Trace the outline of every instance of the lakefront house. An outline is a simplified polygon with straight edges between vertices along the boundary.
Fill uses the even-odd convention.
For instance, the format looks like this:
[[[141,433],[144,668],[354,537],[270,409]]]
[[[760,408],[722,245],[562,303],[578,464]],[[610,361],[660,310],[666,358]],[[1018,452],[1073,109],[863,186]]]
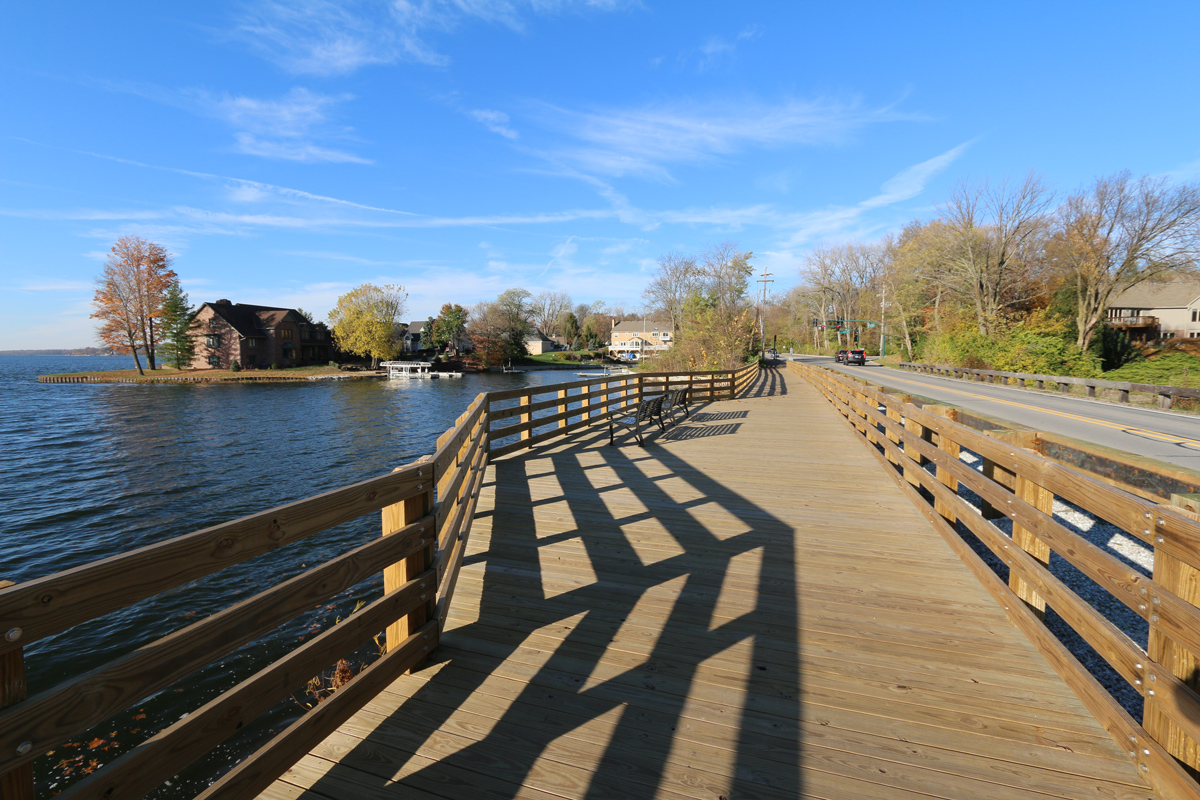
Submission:
[[[1159,283],[1144,282],[1122,292],[1111,300],[1107,315],[1108,326],[1124,330],[1131,339],[1142,341],[1176,338],[1200,338],[1200,281],[1193,279]]]
[[[672,333],[669,324],[652,320],[614,322],[610,336],[609,353],[619,358],[640,360],[657,355],[669,349],[672,344]]]
[[[323,323],[311,323],[294,309],[235,303],[223,299],[210,303],[204,303],[197,312],[192,323],[192,334],[196,344],[192,369],[230,369],[235,361],[243,368],[287,367],[325,364],[333,357],[333,348],[329,331]]]

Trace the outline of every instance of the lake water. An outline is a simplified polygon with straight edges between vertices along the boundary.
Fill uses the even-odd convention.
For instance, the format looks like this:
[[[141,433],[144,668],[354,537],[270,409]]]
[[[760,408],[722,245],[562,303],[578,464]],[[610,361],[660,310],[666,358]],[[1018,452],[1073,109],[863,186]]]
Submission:
[[[435,441],[478,393],[578,379],[570,372],[465,375],[461,380],[365,380],[248,384],[38,384],[39,374],[132,368],[131,358],[0,356],[0,522],[4,545],[0,553],[0,579],[22,582],[375,476],[434,451]],[[31,696],[119,656],[379,535],[379,514],[374,514],[26,647],[27,672]],[[381,596],[383,583],[379,577],[347,592],[170,689],[145,700],[110,722],[35,762],[40,797],[56,792],[222,692],[353,610],[357,602]],[[151,796],[189,797],[304,711],[296,700],[284,699],[267,716]],[[355,654],[356,661],[370,660],[370,646]]]

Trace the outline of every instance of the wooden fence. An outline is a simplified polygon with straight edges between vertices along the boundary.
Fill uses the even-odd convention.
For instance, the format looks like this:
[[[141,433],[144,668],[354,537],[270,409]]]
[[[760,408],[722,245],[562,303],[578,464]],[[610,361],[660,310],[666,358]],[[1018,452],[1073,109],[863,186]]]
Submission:
[[[386,629],[386,650],[381,657],[204,791],[198,798],[251,799],[397,677],[420,664],[437,645],[449,610],[489,459],[550,438],[538,429],[551,424],[555,435],[589,424],[649,393],[687,385],[699,401],[729,399],[747,387],[758,369],[757,364],[735,371],[639,374],[479,395],[438,440],[435,453],[377,478],[17,585],[0,583],[0,738],[0,799],[29,800],[34,796],[32,760],[373,576],[383,573],[385,595],[331,627],[60,793],[63,800],[142,797],[220,744],[308,680]],[[339,525],[380,511],[383,536],[83,674],[26,699],[23,646]],[[515,445],[492,446],[496,436],[519,436]],[[493,431],[494,422],[516,416],[523,421]],[[555,402],[530,402],[535,395],[555,393]]]
[[[1200,697],[1196,690],[1200,672],[1200,516],[1151,502],[825,369],[789,361],[789,367],[815,384],[869,444],[890,474],[1112,736],[1149,782],[1168,798],[1196,798],[1198,786],[1191,773],[1200,765]],[[1153,547],[1153,578],[1149,578],[1057,522],[1051,512],[1057,495]],[[1145,699],[1142,720],[1135,720],[1042,622],[1048,606]],[[1147,646],[1141,646],[1055,576],[1048,568],[1052,551],[1148,623]],[[1009,569],[1007,582],[977,554],[954,527],[958,521]],[[960,483],[983,499],[982,515],[957,495]],[[964,448],[985,459],[982,473],[959,460]],[[1011,538],[989,521],[1001,515],[1013,520]]]
[[[901,362],[898,366],[922,373],[948,376],[990,383],[998,383],[1026,388],[1032,383],[1037,389],[1044,389],[1048,384],[1061,391],[1068,391],[1071,385],[1085,386],[1087,397],[1096,397],[1096,389],[1106,389],[1115,391],[1120,402],[1129,403],[1130,392],[1139,392],[1156,395],[1158,399],[1158,406],[1163,409],[1170,409],[1175,398],[1200,399],[1200,389],[1096,379],[961,368],[906,362]]]

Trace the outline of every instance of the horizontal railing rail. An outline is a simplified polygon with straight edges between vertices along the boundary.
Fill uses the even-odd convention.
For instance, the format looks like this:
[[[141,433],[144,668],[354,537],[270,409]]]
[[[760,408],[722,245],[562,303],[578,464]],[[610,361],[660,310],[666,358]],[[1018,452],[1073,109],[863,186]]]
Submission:
[[[1194,798],[1199,787],[1188,771],[1200,767],[1200,697],[1196,690],[1200,645],[1200,517],[1178,509],[1156,504],[830,371],[793,362],[788,365],[812,382],[851,424],[917,506],[1129,756],[1143,776],[1165,796]],[[1057,496],[1153,547],[1153,577],[1148,577],[1055,520],[1052,508]],[[1046,608],[1051,608],[1145,700],[1142,720],[1135,720],[1043,622]],[[1144,647],[1050,571],[1053,552],[1149,624]],[[977,554],[954,526],[957,521],[1008,569],[1007,581]],[[984,459],[982,473],[959,459],[963,448]],[[982,499],[979,511],[959,496],[960,484]],[[1002,515],[1012,520],[1011,536],[989,521]]]
[[[1131,391],[1156,395],[1161,409],[1170,409],[1175,398],[1200,399],[1200,388],[1194,388],[1116,381],[1068,376],[1059,376],[976,369],[907,362],[900,362],[899,367],[911,369],[920,373],[954,377],[990,383],[998,383],[1026,388],[1031,383],[1038,389],[1044,389],[1048,383],[1060,391],[1068,391],[1070,386],[1084,386],[1088,397],[1096,397],[1096,389],[1115,390],[1120,402],[1129,402]]]
[[[759,368],[753,363],[737,370],[640,373],[479,395],[437,441],[434,453],[385,475],[48,576],[13,585],[0,585],[0,794],[4,800],[30,800],[34,793],[32,759],[53,749],[370,578],[383,573],[384,596],[357,611],[126,752],[58,795],[65,800],[141,797],[174,776],[287,697],[288,693],[385,630],[386,646],[379,658],[206,789],[200,798],[253,798],[392,680],[420,664],[437,645],[453,597],[489,460],[599,420],[645,396],[687,386],[693,402],[731,399],[750,385]],[[96,668],[29,697],[25,695],[23,649],[32,643],[375,512],[381,513],[383,535]],[[494,448],[495,439],[516,437],[515,441]]]
[[[525,449],[566,434],[631,407],[643,399],[672,390],[687,388],[689,402],[703,402],[733,399],[743,393],[758,373],[757,362],[734,370],[675,372],[642,372],[605,376],[572,382],[488,393],[490,456],[495,458]]]

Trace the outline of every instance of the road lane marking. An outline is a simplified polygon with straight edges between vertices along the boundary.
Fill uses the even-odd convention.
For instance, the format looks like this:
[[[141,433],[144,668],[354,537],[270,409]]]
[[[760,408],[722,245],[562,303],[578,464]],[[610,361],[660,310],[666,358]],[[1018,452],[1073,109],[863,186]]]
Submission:
[[[1047,409],[1014,401],[999,399],[942,386],[933,387],[929,384],[897,377],[895,380],[925,388],[939,388],[946,391],[986,401],[1005,404],[1029,410],[1053,415],[1121,431],[1133,435],[1139,435],[1186,447],[1200,449],[1200,440],[1183,437],[1131,426],[1103,421],[1066,412]]]

